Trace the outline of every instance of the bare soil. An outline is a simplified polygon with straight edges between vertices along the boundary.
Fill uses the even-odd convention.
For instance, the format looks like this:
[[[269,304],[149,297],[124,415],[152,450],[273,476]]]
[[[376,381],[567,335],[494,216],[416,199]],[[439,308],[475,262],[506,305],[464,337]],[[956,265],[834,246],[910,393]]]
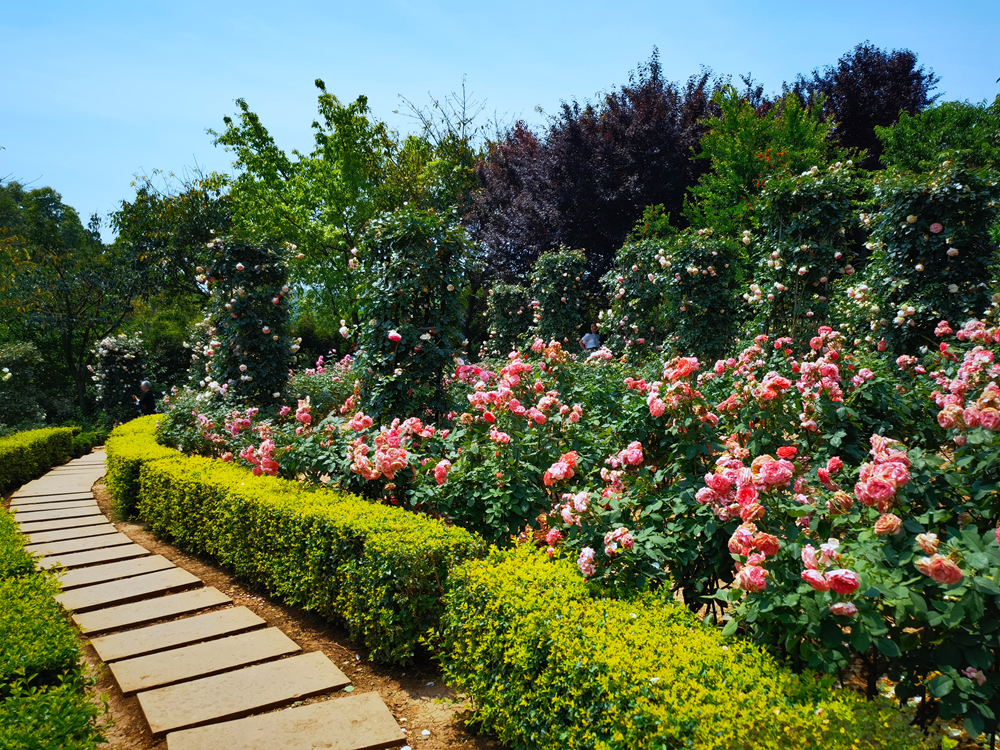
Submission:
[[[140,523],[114,523],[118,530],[153,553],[162,556],[228,595],[236,606],[245,606],[267,622],[267,626],[279,628],[306,652],[323,651],[352,681],[354,693],[377,692],[407,734],[407,742],[415,750],[478,750],[504,747],[494,739],[473,735],[463,724],[471,712],[469,702],[446,686],[434,664],[426,661],[406,668],[390,667],[370,662],[364,649],[351,641],[342,629],[319,616],[281,603],[243,583],[210,560],[186,553],[160,540]],[[124,697],[88,642],[83,650],[85,659],[97,681],[92,690],[95,701],[107,701],[109,708],[105,728],[108,743],[100,747],[110,750],[166,750],[166,740],[152,737],[134,696]],[[110,519],[110,496],[100,480],[92,489],[99,506]],[[301,702],[310,703],[342,697],[344,692],[331,696],[321,696]]]

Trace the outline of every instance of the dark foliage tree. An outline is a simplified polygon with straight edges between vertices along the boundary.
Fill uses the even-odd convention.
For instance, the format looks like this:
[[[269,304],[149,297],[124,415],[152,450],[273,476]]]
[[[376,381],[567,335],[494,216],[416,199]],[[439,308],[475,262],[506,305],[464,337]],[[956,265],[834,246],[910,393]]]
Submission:
[[[874,129],[894,125],[902,111],[911,115],[918,113],[935,101],[941,95],[932,93],[939,80],[934,73],[917,64],[917,55],[909,50],[884,51],[865,41],[840,58],[836,65],[813,71],[811,77],[799,76],[791,89],[805,99],[812,99],[819,95],[825,96],[824,113],[836,122],[833,134],[841,146],[867,150],[867,156],[861,166],[870,169],[878,169],[883,146]]]
[[[523,122],[517,122],[488,147],[487,155],[477,171],[483,186],[467,219],[471,232],[487,251],[487,268],[492,277],[514,282],[523,280],[535,259],[543,252],[561,245],[587,250],[589,276],[596,281],[613,265],[614,255],[647,206],[662,203],[667,211],[679,214],[685,192],[709,165],[689,159],[704,130],[702,121],[711,109],[712,86],[709,72],[690,78],[682,88],[664,79],[656,50],[630,77],[629,83],[603,96],[597,104],[564,103],[543,134],[536,134]]]

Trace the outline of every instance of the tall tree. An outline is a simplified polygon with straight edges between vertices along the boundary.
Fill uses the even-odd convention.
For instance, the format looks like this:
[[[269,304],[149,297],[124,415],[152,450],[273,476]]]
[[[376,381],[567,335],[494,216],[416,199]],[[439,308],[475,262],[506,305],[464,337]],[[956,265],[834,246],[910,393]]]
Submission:
[[[902,113],[916,114],[934,102],[940,94],[932,94],[938,83],[938,77],[917,64],[917,56],[909,50],[884,51],[866,41],[841,57],[836,65],[813,71],[811,77],[799,76],[792,88],[798,95],[811,100],[821,95],[825,98],[823,112],[836,123],[832,134],[842,146],[867,150],[867,155],[862,165],[869,169],[878,169],[882,146],[874,128],[892,126]]]
[[[599,279],[613,262],[615,252],[648,205],[663,204],[668,211],[680,212],[685,190],[696,181],[707,165],[690,162],[689,155],[704,131],[702,120],[711,109],[710,73],[692,77],[683,88],[664,79],[656,49],[650,59],[631,75],[627,84],[603,96],[597,104],[565,103],[542,134],[536,134],[523,122],[516,122],[497,140],[488,144],[487,154],[478,171],[483,186],[467,219],[470,229],[487,250],[488,269],[494,277],[517,282],[525,277],[533,261],[543,252],[560,245],[586,249],[591,279]]]
[[[75,210],[63,203],[60,194],[50,188],[27,190],[15,181],[0,186],[0,242],[4,251],[0,257],[0,306],[7,321],[15,321],[26,336],[37,339],[55,338],[62,367],[74,383],[78,405],[86,414],[88,410],[87,387],[90,377],[87,368],[93,361],[92,347],[97,341],[114,332],[131,313],[135,302],[148,294],[150,288],[146,264],[115,247],[102,245],[95,218],[88,229],[83,226]]]

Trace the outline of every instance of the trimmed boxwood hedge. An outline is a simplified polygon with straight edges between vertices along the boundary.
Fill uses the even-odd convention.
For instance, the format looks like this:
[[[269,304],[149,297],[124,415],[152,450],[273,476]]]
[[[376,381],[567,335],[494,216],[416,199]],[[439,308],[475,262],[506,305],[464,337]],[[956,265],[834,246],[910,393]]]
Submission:
[[[64,427],[55,427],[17,433],[0,439],[0,491],[6,491],[25,483],[39,476],[52,467],[66,462],[71,455],[73,438],[80,428]]]
[[[9,512],[0,509],[0,659],[0,747],[5,750],[66,748],[74,750],[91,750],[102,740],[96,721],[101,712],[100,706],[89,699],[85,691],[86,678],[82,665],[77,635],[54,598],[60,589],[53,574],[47,571],[35,571],[33,560],[24,549],[24,542]]]
[[[447,682],[471,696],[477,708],[472,720],[515,748],[600,750],[648,748],[745,749],[818,747],[830,750],[898,750],[923,747],[921,736],[894,706],[884,701],[868,702],[851,690],[833,688],[831,678],[794,674],[747,640],[722,637],[718,629],[704,626],[681,604],[647,595],[628,600],[600,598],[565,558],[552,561],[531,549],[524,548],[469,562],[452,572],[446,608],[434,638]]]
[[[160,417],[154,414],[134,419],[116,428],[105,441],[107,472],[105,482],[111,498],[112,514],[116,520],[124,520],[135,517],[140,491],[139,479],[141,466],[146,462],[169,458],[175,458],[179,455],[176,451],[157,444],[155,437],[156,425]]]
[[[235,574],[289,603],[342,621],[352,637],[369,648],[372,660],[403,664],[413,659],[422,636],[437,623],[448,573],[460,562],[486,553],[486,542],[467,531],[430,518],[331,490],[305,488],[297,483],[266,476],[255,477],[249,470],[216,460],[183,456],[154,443],[156,417],[135,420],[116,430],[108,440],[108,485],[131,504],[138,497],[137,513],[155,533],[189,551],[206,554],[232,569]]]

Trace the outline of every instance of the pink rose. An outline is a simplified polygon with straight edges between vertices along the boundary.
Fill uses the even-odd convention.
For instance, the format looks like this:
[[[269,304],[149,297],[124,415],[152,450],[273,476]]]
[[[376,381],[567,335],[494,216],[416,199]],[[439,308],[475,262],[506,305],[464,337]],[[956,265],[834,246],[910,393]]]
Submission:
[[[655,418],[661,417],[665,411],[665,404],[663,400],[657,397],[652,397],[649,401],[649,407],[651,416]]]
[[[390,330],[388,334],[389,341],[397,342],[401,341],[402,337],[398,332],[394,330]]]
[[[811,545],[805,545],[802,550],[801,556],[803,563],[807,569],[813,570],[817,570],[818,567],[816,551]]]
[[[760,567],[755,565],[749,565],[744,567],[737,574],[733,583],[734,587],[750,593],[760,592],[766,589],[766,584],[767,571]]]
[[[916,540],[915,539],[917,547],[922,551],[928,554],[936,554],[940,541],[935,533],[922,533],[917,535]],[[998,535],[1000,535],[1000,529],[998,529]]]
[[[435,467],[434,474],[437,484],[442,485],[446,482],[448,473],[452,467],[451,462],[446,459],[442,459]]]
[[[765,508],[759,504],[755,503],[750,503],[741,507],[740,514],[741,519],[746,522],[762,519],[765,513]]]
[[[715,500],[715,493],[708,487],[703,487],[697,491],[695,498],[697,502],[703,505],[709,505]]]
[[[739,488],[736,495],[737,502],[741,505],[747,505],[755,503],[758,497],[758,491],[753,487],[748,485]]]
[[[978,415],[980,426],[989,431],[996,431],[1000,430],[1000,411],[990,407],[981,410]]]
[[[744,556],[749,555],[753,548],[753,538],[756,527],[752,524],[743,524],[737,528],[731,537],[728,543],[728,548],[731,553]]]
[[[937,234],[942,232],[944,227],[941,223],[935,222],[930,225],[929,230],[932,233]]]
[[[812,569],[807,569],[802,572],[801,576],[802,580],[806,581],[814,590],[823,592],[828,591],[830,587],[829,584],[824,577],[818,570]]]
[[[780,545],[776,536],[762,532],[753,535],[752,543],[755,548],[763,554],[769,556],[774,556],[780,551]]]
[[[853,617],[858,611],[856,606],[851,602],[836,602],[830,606],[831,613],[838,616]]]
[[[593,575],[595,571],[595,567],[593,562],[595,554],[594,550],[588,546],[582,549],[577,562],[578,567],[583,575],[588,578]]]
[[[845,569],[836,569],[826,572],[826,579],[830,586],[836,593],[844,595],[853,593],[860,587],[860,580],[858,576],[855,572]]]
[[[884,514],[879,517],[875,524],[874,529],[875,533],[882,536],[898,534],[902,523],[901,519],[897,516],[893,514]]]
[[[1000,527],[999,527],[995,530],[995,534],[998,544],[1000,544]]]
[[[783,459],[776,461],[768,462],[761,467],[760,474],[760,480],[766,484],[774,486],[787,484],[793,475],[794,466],[788,461]]]
[[[952,585],[958,583],[963,577],[963,572],[951,559],[939,554],[935,554],[929,558],[924,557],[915,564],[919,571],[939,583],[945,585]]]
[[[731,481],[722,474],[712,473],[705,476],[706,485],[716,492],[722,494],[728,492],[731,487]]]
[[[896,488],[902,487],[908,483],[910,479],[909,472],[903,464],[893,461],[881,465],[877,468],[876,473],[878,477]]]

